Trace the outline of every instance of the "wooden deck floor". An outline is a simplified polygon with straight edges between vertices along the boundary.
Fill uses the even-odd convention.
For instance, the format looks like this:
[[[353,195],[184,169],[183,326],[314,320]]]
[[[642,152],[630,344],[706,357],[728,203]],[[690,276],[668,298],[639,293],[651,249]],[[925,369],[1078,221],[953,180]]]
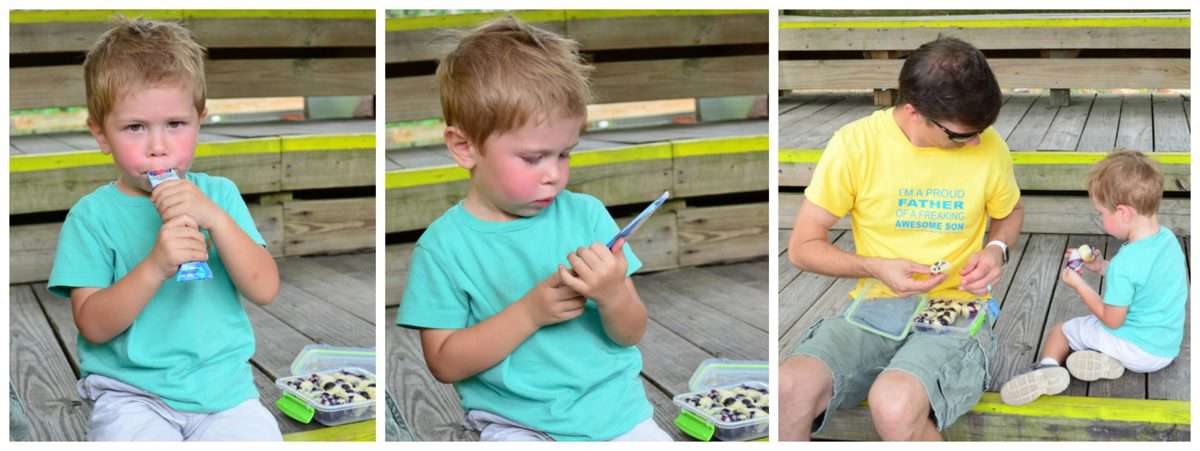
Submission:
[[[1013,151],[1049,150],[1062,151],[1107,151],[1118,148],[1148,152],[1187,152],[1190,148],[1190,96],[1175,94],[1133,94],[1127,95],[1074,93],[1069,106],[1057,107],[1050,104],[1049,94],[1007,94],[995,127]],[[870,94],[805,94],[786,97],[780,100],[780,149],[822,149],[835,132],[845,124],[869,115],[877,109]]]
[[[657,423],[678,440],[683,439],[672,421],[677,412],[671,401],[672,396],[687,391],[688,380],[698,365],[707,358],[767,360],[768,354],[768,264],[765,258],[747,262],[705,267],[695,267],[634,276],[634,281],[650,316],[646,334],[639,345],[644,363],[642,377],[648,398],[655,407],[654,417]],[[418,332],[394,326],[397,308],[389,307],[386,314],[387,364],[388,389],[395,395],[402,420],[416,440],[477,440],[477,435],[462,426],[463,412],[456,394],[451,386],[437,383],[428,372],[421,353]]]
[[[1117,240],[1102,235],[1022,234],[1018,244],[1011,249],[1010,262],[993,293],[1001,303],[1002,312],[993,329],[999,341],[998,353],[992,362],[989,392],[998,392],[1003,383],[1026,370],[1037,360],[1044,338],[1056,323],[1087,314],[1087,309],[1074,292],[1058,281],[1065,249],[1083,244],[1099,246],[1110,259],[1121,245]],[[838,279],[800,271],[788,262],[785,249],[791,230],[780,230],[779,294],[780,358],[786,356],[809,326],[817,319],[834,315],[847,301],[847,295],[855,284],[855,279]],[[984,416],[1002,417],[977,411],[968,414],[946,432],[949,439],[1002,440],[1188,439],[1188,428],[1165,430],[1149,427],[1132,433],[1127,426],[1106,424],[1101,421],[1067,421],[1022,429],[1009,426],[986,430]],[[1145,400],[1190,400],[1190,333],[1186,333],[1180,357],[1164,370],[1147,375],[1129,372],[1119,379],[1088,383],[1073,379],[1064,396]],[[844,433],[852,427],[830,427],[843,433],[830,438],[878,440],[862,407],[856,412],[835,417],[835,422],[850,423],[861,432],[857,434]],[[853,237],[849,231],[833,230],[828,238],[840,249],[854,251]],[[1083,277],[1095,288],[1102,289],[1103,279],[1092,272]],[[1190,237],[1181,237],[1181,243],[1186,254]]]
[[[275,415],[283,434],[321,429],[318,423],[304,425],[285,417],[273,404],[281,395],[273,380],[289,375],[292,361],[304,346],[316,343],[343,346],[371,347],[375,342],[375,253],[367,252],[331,256],[282,258],[278,260],[282,283],[279,295],[273,304],[263,307],[242,301],[252,322],[257,342],[257,351],[251,362],[261,401]],[[78,370],[76,347],[77,332],[68,301],[50,296],[45,283],[10,285],[10,378],[25,404],[26,416],[32,420],[33,440],[70,441],[85,440],[88,410],[75,393]]]

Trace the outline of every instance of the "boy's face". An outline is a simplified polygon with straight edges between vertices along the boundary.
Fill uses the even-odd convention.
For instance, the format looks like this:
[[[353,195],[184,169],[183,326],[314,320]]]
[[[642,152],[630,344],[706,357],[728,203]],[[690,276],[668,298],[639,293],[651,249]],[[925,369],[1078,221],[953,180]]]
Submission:
[[[1132,215],[1133,210],[1131,206],[1117,205],[1114,210],[1110,210],[1098,202],[1094,199],[1091,199],[1093,206],[1097,212],[1100,224],[1105,233],[1124,241],[1128,239],[1130,232]]]
[[[472,192],[468,195],[467,206],[472,213],[484,220],[502,221],[535,215],[547,207],[566,186],[569,179],[569,154],[578,142],[584,119],[580,117],[553,116],[540,121],[534,121],[513,130],[489,136],[478,150],[473,145],[470,154],[472,177]]]
[[[103,153],[112,155],[119,172],[117,188],[129,195],[147,195],[152,189],[146,176],[147,171],[155,170],[174,169],[179,177],[183,178],[192,163],[199,129],[204,114],[195,109],[191,92],[183,82],[146,86],[136,86],[119,96],[101,125],[89,122],[89,128]]]

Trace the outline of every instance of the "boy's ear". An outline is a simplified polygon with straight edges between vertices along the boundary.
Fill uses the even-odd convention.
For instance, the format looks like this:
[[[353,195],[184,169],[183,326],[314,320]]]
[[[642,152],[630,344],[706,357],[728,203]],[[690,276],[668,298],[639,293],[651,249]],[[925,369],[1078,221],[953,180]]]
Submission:
[[[87,120],[87,126],[91,134],[97,142],[103,154],[111,154],[111,148],[103,130],[102,126],[96,124],[96,123],[90,116]]]
[[[478,162],[478,153],[474,146],[462,130],[453,126],[447,126],[444,131],[444,139],[451,156],[459,166],[471,171]]]
[[[1119,204],[1115,206],[1114,212],[1122,219],[1127,221],[1130,220],[1137,215],[1137,211],[1130,205]]]

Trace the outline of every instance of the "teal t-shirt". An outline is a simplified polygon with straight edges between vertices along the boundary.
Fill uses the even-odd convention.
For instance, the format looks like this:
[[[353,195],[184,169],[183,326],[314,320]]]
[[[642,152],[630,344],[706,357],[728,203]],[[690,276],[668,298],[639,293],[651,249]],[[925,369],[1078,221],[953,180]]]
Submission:
[[[179,283],[172,277],[165,281],[127,330],[103,344],[90,343],[80,334],[77,339],[81,375],[98,374],[122,381],[158,396],[173,409],[188,412],[219,412],[258,396],[248,361],[255,351],[255,341],[250,321],[241,304],[240,297],[215,248],[210,248],[208,263],[213,271],[213,279]],[[106,288],[121,279],[148,255],[157,239],[162,220],[149,198],[129,196],[110,183],[81,198],[70,210],[61,231],[49,283],[50,293],[69,299],[72,287]],[[236,186],[229,179],[191,172],[186,177],[218,206],[227,212],[254,242],[266,246]]]
[[[1111,261],[1106,272],[1104,302],[1109,305],[1129,308],[1124,323],[1116,329],[1105,327],[1107,331],[1137,346],[1147,353],[1164,358],[1174,358],[1179,354],[1184,332],[1186,304],[1188,299],[1188,282],[1185,258],[1176,236],[1167,227],[1161,227],[1158,232],[1148,237],[1124,244]]]
[[[582,246],[607,242],[619,229],[599,199],[563,190],[550,205],[536,216],[505,222],[488,222],[473,217],[459,202],[425,230],[413,251],[405,291],[399,308],[397,324],[414,328],[459,329],[472,326],[513,304],[562,265],[570,266],[565,256]],[[498,364],[455,385],[465,410],[481,410],[493,413],[561,440],[608,440],[625,433],[653,414],[639,376],[642,366],[641,352],[634,346],[622,346],[607,338],[595,303],[589,299],[583,314],[572,320],[541,328]],[[629,275],[642,265],[627,244],[624,249]]]

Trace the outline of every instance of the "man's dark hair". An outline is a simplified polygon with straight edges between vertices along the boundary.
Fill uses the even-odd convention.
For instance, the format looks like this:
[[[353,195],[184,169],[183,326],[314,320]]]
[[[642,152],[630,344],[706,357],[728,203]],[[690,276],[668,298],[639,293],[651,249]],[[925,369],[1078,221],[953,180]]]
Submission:
[[[940,37],[935,40],[924,44],[905,59],[899,78],[900,104],[910,104],[919,112],[931,119],[941,121],[946,120],[958,122],[974,129],[981,130],[993,124],[998,116],[1002,101],[1001,92],[997,81],[983,53],[970,44],[956,38]]]

